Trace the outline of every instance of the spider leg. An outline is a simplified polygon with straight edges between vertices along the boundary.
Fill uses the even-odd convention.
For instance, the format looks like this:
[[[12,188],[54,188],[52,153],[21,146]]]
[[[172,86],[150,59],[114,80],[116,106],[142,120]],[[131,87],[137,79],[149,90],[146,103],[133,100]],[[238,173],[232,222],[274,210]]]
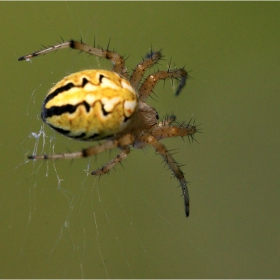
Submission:
[[[176,121],[176,117],[173,113],[169,115],[167,115],[163,118],[164,119],[158,122],[158,126],[162,127],[163,126],[169,126]]]
[[[177,136],[182,137],[187,136],[190,140],[190,138],[194,139],[193,136],[197,131],[197,128],[195,124],[188,123],[188,124],[171,125],[166,121],[162,122],[159,122],[158,125],[153,127],[151,131],[152,135],[158,140]]]
[[[92,175],[102,175],[108,172],[118,163],[119,163],[125,159],[130,152],[130,150],[128,146],[123,146],[125,147],[119,147],[121,150],[121,152],[113,159],[107,163],[101,168],[91,172]]]
[[[103,49],[94,47],[75,40],[69,40],[71,41],[63,42],[58,44],[44,49],[39,51],[34,52],[30,54],[23,56],[18,59],[20,61],[25,60],[27,61],[34,57],[46,54],[50,52],[59,50],[61,49],[70,48],[78,50],[103,58],[110,60],[113,64],[113,71],[127,78],[128,77],[127,70],[125,66],[125,61],[123,57],[116,53],[107,49]]]
[[[142,84],[139,90],[139,97],[141,101],[145,102],[153,90],[159,80],[164,80],[168,78],[172,79],[174,78],[179,79],[179,84],[177,89],[175,93],[175,95],[179,95],[180,92],[185,85],[187,80],[188,76],[187,72],[182,68],[180,69],[176,69],[172,70],[168,69],[167,71],[159,71],[153,74],[149,75],[146,79]]]
[[[185,214],[188,218],[189,214],[189,195],[187,185],[187,183],[184,177],[184,174],[177,163],[176,162],[171,155],[164,145],[160,142],[153,136],[149,135],[144,135],[138,138],[141,142],[145,142],[148,144],[152,145],[157,152],[161,155],[171,170],[173,174],[178,180],[180,183],[182,190],[184,198],[185,212]]]
[[[146,69],[151,67],[160,60],[162,56],[161,53],[162,52],[157,51],[147,54],[146,56],[142,61],[142,62],[137,65],[132,74],[130,78],[130,82],[132,86],[135,90],[138,89],[139,84],[146,70]]]
[[[109,150],[116,147],[121,147],[129,145],[133,143],[134,142],[134,138],[131,134],[127,134],[115,140],[108,140],[105,142],[101,144],[90,147],[82,150],[83,151],[68,153],[61,154],[45,155],[32,155],[27,158],[35,160],[44,159],[69,159],[86,157],[101,153],[102,152]]]

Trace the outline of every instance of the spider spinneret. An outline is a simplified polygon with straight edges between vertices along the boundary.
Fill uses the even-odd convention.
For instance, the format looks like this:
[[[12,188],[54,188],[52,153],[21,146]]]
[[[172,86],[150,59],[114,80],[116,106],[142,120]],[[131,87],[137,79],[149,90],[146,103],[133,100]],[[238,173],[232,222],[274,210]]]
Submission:
[[[174,95],[179,95],[186,82],[188,75],[184,68],[162,71],[158,71],[147,76],[141,85],[142,78],[146,70],[156,64],[162,58],[161,51],[151,51],[135,68],[130,77],[127,71],[124,58],[118,54],[112,51],[87,45],[82,42],[70,40],[21,57],[17,60],[29,60],[34,57],[65,48],[70,48],[82,51],[111,61],[113,65],[112,71],[91,69],[77,72],[66,77],[51,88],[43,103],[41,116],[44,122],[60,133],[74,139],[86,141],[105,140],[104,143],[90,147],[79,152],[48,155],[32,155],[27,158],[35,160],[66,158],[78,158],[91,156],[116,147],[120,149],[120,153],[116,157],[99,169],[92,172],[91,175],[102,175],[109,172],[115,165],[125,159],[130,152],[130,146],[138,149],[150,145],[161,155],[179,182],[183,193],[185,209],[185,215],[189,217],[189,197],[187,183],[180,167],[160,140],[178,136],[182,137],[186,136],[192,139],[197,130],[195,123],[181,124],[175,123],[175,115],[168,116],[163,121],[159,121],[157,111],[145,102],[148,98],[159,80],[176,79],[180,82]]]

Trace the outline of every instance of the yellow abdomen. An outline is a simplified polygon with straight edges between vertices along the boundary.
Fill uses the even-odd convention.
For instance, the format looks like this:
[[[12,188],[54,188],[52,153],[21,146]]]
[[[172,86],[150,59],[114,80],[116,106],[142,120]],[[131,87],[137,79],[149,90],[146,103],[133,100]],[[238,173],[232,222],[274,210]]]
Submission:
[[[55,85],[49,92],[44,101],[42,111],[42,119],[53,128],[66,136],[87,141],[104,139],[121,131],[130,123],[137,107],[138,98],[136,93],[128,81],[116,73],[104,70],[85,70],[69,75]]]

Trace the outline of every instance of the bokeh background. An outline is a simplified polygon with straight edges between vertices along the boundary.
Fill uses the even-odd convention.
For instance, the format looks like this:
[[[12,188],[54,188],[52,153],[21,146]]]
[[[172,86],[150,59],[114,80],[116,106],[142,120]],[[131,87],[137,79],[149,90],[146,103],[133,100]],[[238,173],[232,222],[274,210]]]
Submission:
[[[1,134],[0,139],[1,161],[0,216],[0,278],[279,278],[280,238],[279,230],[280,196],[279,156],[280,52],[280,2],[274,2],[214,2],[0,2],[1,39]],[[160,116],[174,112],[180,121],[195,118],[203,133],[195,135],[197,142],[190,143],[179,138],[164,141],[167,147],[176,151],[175,158],[180,162],[188,180],[191,199],[190,218],[185,218],[181,190],[153,149],[133,150],[126,161],[107,176],[95,178],[87,173],[100,166],[115,155],[115,151],[87,159],[68,161],[32,162],[25,159],[32,152],[45,153],[75,151],[90,145],[67,139],[41,124],[40,113],[42,101],[49,88],[67,74],[87,68],[111,68],[110,63],[75,51],[65,50],[34,59],[30,63],[17,61],[18,57],[56,43],[61,37],[65,40],[82,38],[85,42],[106,47],[111,37],[111,48],[126,56],[128,69],[132,69],[151,47],[163,50],[165,57],[158,66],[165,70],[171,58],[177,67],[185,66],[191,77],[181,95],[175,99],[170,81],[158,85],[149,103],[156,107]]]

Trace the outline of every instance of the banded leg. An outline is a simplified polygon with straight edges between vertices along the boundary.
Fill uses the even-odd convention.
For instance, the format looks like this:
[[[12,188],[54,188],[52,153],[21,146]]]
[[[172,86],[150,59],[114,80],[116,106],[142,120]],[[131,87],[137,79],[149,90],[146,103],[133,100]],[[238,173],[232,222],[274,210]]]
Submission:
[[[187,124],[171,125],[170,121],[172,121],[172,119],[168,119],[161,122],[160,122],[158,126],[153,127],[151,133],[157,140],[173,137],[180,136],[178,137],[183,137],[187,136],[190,139],[194,139],[193,135],[197,132],[200,132],[197,128],[194,122],[191,125],[191,121]]]
[[[185,214],[188,218],[189,214],[189,195],[187,185],[187,183],[184,177],[184,175],[179,166],[168,151],[165,146],[154,137],[150,135],[145,135],[141,137],[141,141],[146,143],[152,145],[156,151],[160,154],[168,165],[171,170],[173,174],[178,180],[181,186],[183,195],[184,196]]]
[[[61,49],[70,48],[78,50],[103,58],[110,60],[113,64],[113,71],[127,78],[128,77],[127,72],[127,70],[125,66],[125,61],[123,57],[118,54],[107,49],[103,49],[94,47],[75,40],[69,40],[71,41],[64,42],[39,51],[34,52],[30,54],[23,56],[18,59],[20,61],[24,60],[29,61],[31,58],[49,53],[49,52],[56,51]]]
[[[173,70],[168,69],[167,71],[159,71],[153,74],[149,75],[146,79],[142,84],[139,90],[139,97],[141,101],[145,102],[153,90],[159,80],[164,80],[168,78],[174,79],[173,78],[179,79],[179,84],[175,92],[176,97],[179,94],[185,85],[187,80],[188,76],[187,72],[182,68],[181,69],[177,69]]]
[[[121,163],[127,156],[130,152],[130,150],[128,146],[124,146],[126,147],[120,147],[121,151],[116,157],[107,163],[101,168],[91,172],[92,175],[102,175],[109,172],[117,163]]]
[[[37,160],[38,160],[45,159],[43,160],[52,159],[69,159],[86,157],[101,153],[102,152],[109,150],[116,147],[121,147],[129,145],[133,143],[134,142],[134,138],[131,134],[126,134],[126,135],[116,140],[108,140],[105,142],[101,144],[90,147],[78,152],[60,154],[46,155],[34,155],[28,156],[28,159]]]
[[[142,62],[137,65],[132,74],[129,80],[132,86],[136,91],[146,70],[147,69],[151,67],[155,64],[160,60],[162,56],[160,52],[158,51],[152,52],[151,50],[151,53],[147,54],[145,58]]]

